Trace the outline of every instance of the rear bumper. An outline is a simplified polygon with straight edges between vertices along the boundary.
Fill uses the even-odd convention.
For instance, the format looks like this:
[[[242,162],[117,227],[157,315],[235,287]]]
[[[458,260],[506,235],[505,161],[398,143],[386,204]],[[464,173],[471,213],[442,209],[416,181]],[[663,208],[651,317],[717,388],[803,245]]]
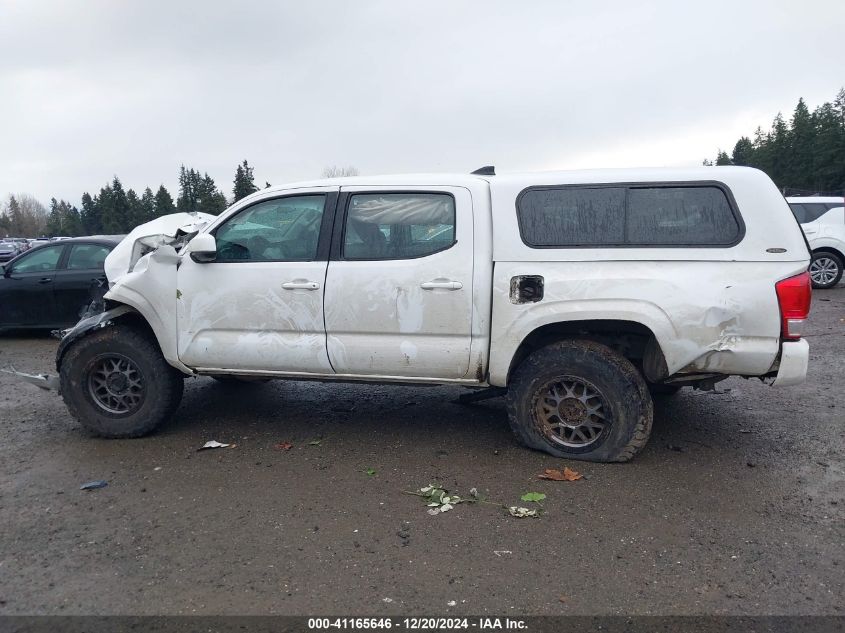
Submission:
[[[791,341],[783,342],[781,346],[781,355],[776,377],[772,386],[788,386],[800,384],[805,381],[808,367],[809,351],[809,346],[806,340]]]

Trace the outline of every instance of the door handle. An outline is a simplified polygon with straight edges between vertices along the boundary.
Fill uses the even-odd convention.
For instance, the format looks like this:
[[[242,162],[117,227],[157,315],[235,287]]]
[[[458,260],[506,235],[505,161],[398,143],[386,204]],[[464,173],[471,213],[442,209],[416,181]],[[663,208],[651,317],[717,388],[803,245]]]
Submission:
[[[38,282],[39,284],[43,284],[50,283],[52,280],[52,278],[46,277],[45,278],[41,278]]]
[[[444,279],[436,279],[430,281],[421,283],[420,287],[425,290],[443,289],[450,290],[459,290],[464,286],[460,281],[456,281]]]
[[[320,283],[313,281],[301,281],[299,280],[295,281],[286,282],[282,283],[282,289],[293,290],[299,289],[308,290],[316,290],[320,288]]]

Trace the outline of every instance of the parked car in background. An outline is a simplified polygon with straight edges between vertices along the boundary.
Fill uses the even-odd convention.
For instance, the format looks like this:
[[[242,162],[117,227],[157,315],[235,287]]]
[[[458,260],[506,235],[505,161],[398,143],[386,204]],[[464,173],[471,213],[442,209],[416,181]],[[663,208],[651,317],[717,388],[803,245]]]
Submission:
[[[29,240],[25,238],[15,237],[8,237],[1,240],[2,241],[11,241],[17,243],[20,247],[22,253],[30,248]]]
[[[91,301],[92,289],[106,282],[103,266],[106,257],[124,236],[94,236],[64,240],[36,247],[16,257],[3,265],[0,277],[0,329],[19,328],[37,328],[50,329],[67,327],[77,322],[81,314]]]
[[[786,200],[805,234],[813,257],[809,269],[814,288],[825,289],[833,287],[841,280],[845,266],[845,198],[841,197],[791,197]]]
[[[0,240],[0,262],[6,262],[18,256],[23,251],[22,247],[18,242],[8,239]]]

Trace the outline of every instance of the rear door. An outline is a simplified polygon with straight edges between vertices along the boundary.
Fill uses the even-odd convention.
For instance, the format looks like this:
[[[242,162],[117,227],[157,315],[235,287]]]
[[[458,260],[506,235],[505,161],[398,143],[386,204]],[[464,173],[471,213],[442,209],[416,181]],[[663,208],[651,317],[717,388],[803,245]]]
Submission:
[[[325,300],[328,356],[334,369],[339,374],[457,379],[465,377],[469,372],[472,312],[473,252],[472,198],[468,190],[460,187],[427,187],[408,189],[357,186],[342,188],[332,244],[332,257],[327,274]]]
[[[5,326],[38,326],[49,327],[60,325],[57,319],[53,289],[54,277],[65,248],[59,244],[35,249],[23,255],[12,263],[6,265],[7,272],[0,282],[0,322]]]
[[[106,282],[103,264],[112,247],[108,245],[92,243],[74,243],[69,245],[69,253],[55,275],[53,284],[57,319],[61,322],[71,324],[76,323],[93,298],[92,290]]]

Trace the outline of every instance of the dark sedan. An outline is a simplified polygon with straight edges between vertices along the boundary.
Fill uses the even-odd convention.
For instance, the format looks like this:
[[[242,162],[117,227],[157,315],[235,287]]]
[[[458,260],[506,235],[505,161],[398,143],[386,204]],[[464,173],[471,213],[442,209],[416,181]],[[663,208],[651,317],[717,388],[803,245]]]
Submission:
[[[0,262],[6,262],[12,259],[21,253],[23,250],[20,244],[13,240],[4,240],[0,239]]]
[[[93,289],[106,282],[103,266],[105,258],[124,236],[93,236],[64,240],[35,247],[2,265],[2,276],[0,280],[0,329],[19,328],[64,328],[75,324],[91,300]]]

